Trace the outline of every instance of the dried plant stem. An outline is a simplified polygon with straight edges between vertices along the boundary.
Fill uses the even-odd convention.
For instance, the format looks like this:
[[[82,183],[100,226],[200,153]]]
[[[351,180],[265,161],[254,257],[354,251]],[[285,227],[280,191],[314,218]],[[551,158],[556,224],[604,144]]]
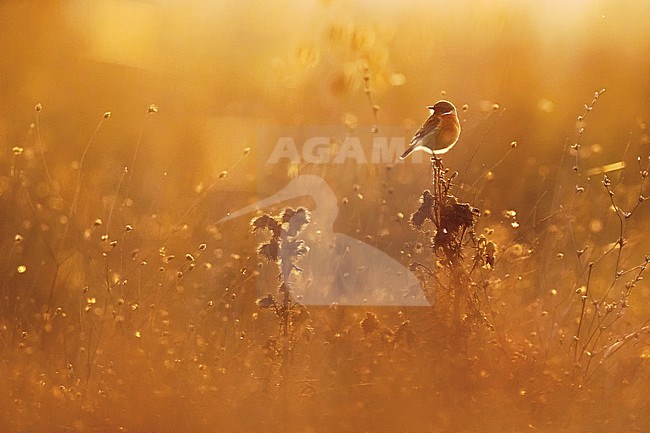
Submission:
[[[579,161],[579,150],[581,146],[581,142],[585,129],[582,124],[588,115],[593,109],[600,96],[605,92],[605,88],[595,92],[592,101],[588,104],[584,104],[585,111],[577,117],[578,129],[576,141],[571,147],[575,152],[575,160],[573,168],[575,175],[575,188],[576,192],[583,192],[585,188],[579,185],[580,168]]]
[[[282,378],[287,378],[289,371],[289,362],[292,358],[296,343],[297,333],[297,322],[300,316],[306,313],[306,308],[294,299],[291,276],[294,271],[300,271],[297,264],[301,257],[308,253],[309,249],[298,236],[310,222],[309,212],[303,208],[294,209],[290,208],[285,208],[280,215],[274,216],[265,214],[252,220],[251,224],[253,232],[267,231],[271,233],[271,237],[268,242],[263,243],[258,246],[258,255],[267,261],[276,264],[279,270],[278,277],[279,284],[277,297],[270,293],[255,302],[259,308],[273,310],[278,320],[278,335],[267,341],[267,349],[273,352],[273,356],[280,359],[280,370]]]
[[[59,252],[59,261],[61,261],[62,256],[69,231],[69,229],[72,223],[72,218],[76,213],[79,196],[82,188],[82,183],[84,163],[88,152],[103,124],[107,118],[107,112],[99,122],[96,127],[86,145],[82,153],[79,163],[78,169],[77,183],[67,218],[68,223],[66,225],[61,241]]]
[[[373,99],[369,81],[370,81],[369,67],[366,65],[364,68],[364,73],[363,77],[364,83],[364,92],[366,96],[373,113],[374,124],[371,130],[372,133],[379,133],[378,120],[378,116],[379,106],[375,104]]]
[[[473,231],[480,212],[467,203],[461,203],[451,192],[457,173],[449,174],[441,159],[435,156],[431,160],[432,189],[423,191],[419,209],[411,215],[410,223],[417,228],[421,228],[428,219],[434,225],[434,234],[431,247],[437,262],[445,271],[446,278],[434,274],[429,267],[419,265],[433,274],[436,285],[433,289],[425,285],[426,299],[438,299],[434,307],[434,313],[437,309],[443,313],[448,331],[449,347],[461,350],[466,342],[464,325],[467,317],[477,318],[481,322],[493,326],[481,311],[478,304],[480,297],[469,289],[474,284],[464,266],[463,248],[473,241],[475,252],[482,248],[483,252],[475,254],[472,272],[479,262],[485,263],[487,257],[483,257],[487,245],[495,249],[495,245],[484,238],[479,241]],[[491,252],[490,263],[495,258]],[[475,259],[477,254],[481,256],[480,260]],[[443,296],[435,296],[437,291]],[[448,301],[442,303],[442,298]]]
[[[112,201],[104,231],[105,235],[109,236],[110,225],[111,225],[115,207],[118,200],[120,190],[124,182],[125,178],[129,172],[128,167],[124,167],[124,169],[117,186],[114,197]]]
[[[578,361],[578,350],[581,331],[585,317],[586,305],[589,293],[592,272],[594,263],[590,263],[588,267],[587,280],[585,291],[581,296],[582,303],[580,317],[578,323],[577,329],[574,338],[575,345],[574,352],[574,360]]]
[[[496,117],[492,123],[488,125],[481,139],[471,155],[462,171],[463,175],[469,172],[469,168],[479,150],[494,127],[501,117],[505,111],[505,109],[497,112]],[[460,177],[459,184],[463,185],[463,177]],[[487,121],[495,113],[491,113],[486,119]],[[475,181],[473,185],[476,183]]]
[[[42,107],[40,104],[37,104],[35,108],[36,113],[35,118],[35,125],[37,137],[38,147],[46,177],[51,186],[53,182],[45,156],[45,151],[41,134],[40,127],[40,114]]]
[[[470,186],[470,190],[475,190],[476,186],[479,181],[483,179],[485,174],[492,172],[504,162],[512,152],[516,149],[516,145],[511,144],[511,146],[501,158],[488,169],[483,171],[482,175],[478,177]],[[475,195],[478,195],[480,191],[477,189]]]
[[[56,289],[56,285],[63,260],[63,255],[65,250],[65,246],[72,222],[73,217],[76,213],[76,209],[82,186],[83,165],[87,154],[105,120],[110,117],[110,112],[106,112],[95,128],[82,153],[78,168],[77,184],[69,210],[67,218],[67,222],[65,226],[57,256],[55,258],[55,269],[50,286],[50,295],[49,293],[46,315],[51,311]]]

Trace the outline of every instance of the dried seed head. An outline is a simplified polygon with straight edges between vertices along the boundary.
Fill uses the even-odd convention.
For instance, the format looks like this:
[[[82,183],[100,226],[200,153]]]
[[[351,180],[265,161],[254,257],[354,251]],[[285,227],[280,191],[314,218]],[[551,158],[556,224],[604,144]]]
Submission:
[[[367,336],[371,333],[380,328],[380,323],[377,317],[377,315],[370,312],[366,312],[366,316],[360,323],[361,328],[364,332],[365,336]]]

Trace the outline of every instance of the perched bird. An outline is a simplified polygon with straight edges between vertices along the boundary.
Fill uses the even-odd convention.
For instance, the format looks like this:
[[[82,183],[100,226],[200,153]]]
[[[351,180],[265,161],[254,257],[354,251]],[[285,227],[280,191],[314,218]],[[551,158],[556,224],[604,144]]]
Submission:
[[[461,131],[460,123],[457,116],[457,112],[455,107],[451,102],[444,100],[440,100],[433,105],[427,107],[431,112],[429,117],[414,135],[407,150],[401,155],[400,159],[404,159],[414,151],[421,150],[434,155],[440,155],[446,153],[454,146],[458,139]]]

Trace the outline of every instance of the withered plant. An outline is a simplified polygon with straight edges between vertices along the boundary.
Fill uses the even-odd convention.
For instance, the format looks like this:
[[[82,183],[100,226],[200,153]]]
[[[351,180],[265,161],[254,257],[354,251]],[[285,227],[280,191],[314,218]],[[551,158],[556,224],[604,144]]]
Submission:
[[[419,208],[411,216],[410,221],[413,227],[426,233],[428,242],[434,258],[431,264],[413,263],[412,269],[425,269],[430,284],[424,283],[425,295],[448,330],[448,345],[458,347],[465,341],[468,334],[469,325],[481,322],[491,325],[485,314],[481,310],[478,285],[472,282],[470,275],[477,267],[493,268],[496,251],[496,245],[482,236],[476,236],[475,227],[480,217],[480,211],[469,203],[461,202],[452,192],[457,172],[451,173],[444,166],[442,159],[433,156],[431,160],[432,178],[432,190],[426,189],[421,196]],[[472,258],[471,263],[466,263],[466,257],[471,254]],[[427,227],[427,221],[433,225],[432,230]]]
[[[267,340],[264,348],[272,359],[277,359],[281,360],[281,366],[286,367],[286,361],[290,359],[298,337],[308,328],[303,326],[309,317],[309,313],[305,306],[296,300],[293,292],[292,281],[292,275],[301,272],[298,263],[303,255],[308,254],[309,248],[299,236],[302,231],[310,222],[309,210],[302,208],[285,208],[279,215],[275,216],[264,214],[251,220],[252,232],[269,231],[272,237],[266,242],[261,243],[257,249],[258,255],[270,263],[276,263],[279,269],[277,294],[268,293],[265,297],[259,298],[256,302],[259,308],[272,310],[278,318],[278,335]]]

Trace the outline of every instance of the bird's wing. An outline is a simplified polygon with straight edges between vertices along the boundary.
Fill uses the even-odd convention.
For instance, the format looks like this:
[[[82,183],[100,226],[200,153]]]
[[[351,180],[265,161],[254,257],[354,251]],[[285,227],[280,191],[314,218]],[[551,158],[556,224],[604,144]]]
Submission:
[[[411,144],[417,143],[419,141],[428,134],[432,132],[440,123],[440,118],[435,116],[432,113],[424,123],[418,130],[413,137],[410,143]]]

